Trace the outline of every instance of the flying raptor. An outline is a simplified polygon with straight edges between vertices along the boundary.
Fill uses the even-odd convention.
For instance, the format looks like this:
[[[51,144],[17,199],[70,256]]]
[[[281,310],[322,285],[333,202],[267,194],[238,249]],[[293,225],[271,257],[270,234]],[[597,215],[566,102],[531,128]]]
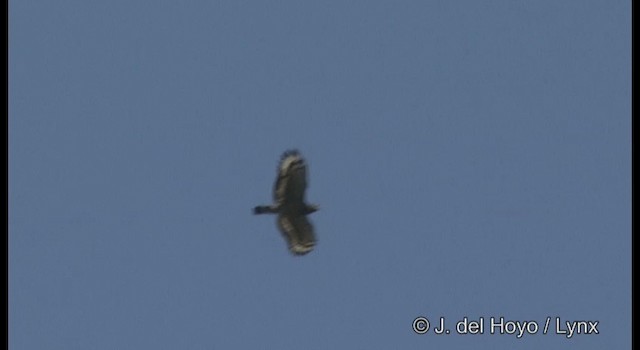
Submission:
[[[277,214],[277,225],[288,245],[290,252],[295,255],[303,255],[309,253],[316,243],[313,226],[306,216],[320,209],[317,205],[305,203],[305,191],[307,187],[307,167],[304,159],[297,150],[287,150],[281,157],[277,171],[277,176],[273,191],[274,204],[256,206],[253,210],[254,214]]]

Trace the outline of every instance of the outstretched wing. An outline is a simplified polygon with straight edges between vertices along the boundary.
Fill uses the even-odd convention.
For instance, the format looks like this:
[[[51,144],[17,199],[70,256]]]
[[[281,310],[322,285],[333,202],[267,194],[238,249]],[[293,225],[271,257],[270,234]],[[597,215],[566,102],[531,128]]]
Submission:
[[[304,200],[304,195],[307,185],[307,169],[305,161],[297,150],[291,150],[286,152],[282,155],[280,163],[278,167],[278,174],[274,188],[274,201],[277,203],[297,203],[301,204]]]
[[[293,255],[303,255],[311,251],[316,243],[314,231],[312,225],[305,215],[294,215],[282,214],[278,216],[277,224],[282,234],[285,238],[288,244],[289,249]]]

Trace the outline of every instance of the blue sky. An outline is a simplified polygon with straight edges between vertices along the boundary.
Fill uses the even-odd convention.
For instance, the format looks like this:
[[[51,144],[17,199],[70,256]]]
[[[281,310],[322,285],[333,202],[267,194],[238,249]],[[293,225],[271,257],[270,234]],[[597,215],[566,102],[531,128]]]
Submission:
[[[478,349],[629,349],[631,336],[630,156],[631,92],[630,1],[125,1],[9,1],[9,348],[14,349],[412,349],[470,347]],[[250,215],[252,206],[270,201],[278,156],[288,148],[300,148],[310,167],[308,199],[322,208],[311,216],[320,242],[312,253],[300,258],[290,256],[272,217]],[[464,317],[538,322],[541,331],[518,339],[513,335],[414,334],[410,325],[417,316],[446,318],[448,329]],[[598,321],[599,335],[540,334],[547,316],[565,321]]]

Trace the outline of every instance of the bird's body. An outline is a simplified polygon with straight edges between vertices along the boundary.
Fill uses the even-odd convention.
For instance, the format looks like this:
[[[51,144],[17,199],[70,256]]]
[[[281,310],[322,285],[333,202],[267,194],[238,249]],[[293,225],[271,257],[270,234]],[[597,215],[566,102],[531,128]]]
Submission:
[[[307,185],[307,167],[305,161],[297,150],[290,150],[283,153],[278,168],[278,172],[273,191],[274,204],[254,207],[254,214],[278,214],[277,222],[278,227],[286,240],[290,251],[295,255],[303,255],[309,253],[313,248],[316,242],[313,226],[306,216],[318,210],[317,205],[310,205],[305,202],[305,192]]]

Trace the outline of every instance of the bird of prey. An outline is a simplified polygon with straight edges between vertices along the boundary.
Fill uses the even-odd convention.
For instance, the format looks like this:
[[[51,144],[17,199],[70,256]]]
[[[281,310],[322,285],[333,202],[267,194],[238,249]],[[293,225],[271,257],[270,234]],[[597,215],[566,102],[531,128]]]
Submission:
[[[307,185],[307,167],[304,159],[297,150],[288,150],[282,154],[277,171],[277,176],[273,191],[274,204],[256,206],[253,210],[254,214],[277,214],[277,225],[288,245],[290,252],[295,255],[303,255],[309,253],[316,243],[313,226],[306,216],[320,209],[317,205],[305,203],[305,192]]]

